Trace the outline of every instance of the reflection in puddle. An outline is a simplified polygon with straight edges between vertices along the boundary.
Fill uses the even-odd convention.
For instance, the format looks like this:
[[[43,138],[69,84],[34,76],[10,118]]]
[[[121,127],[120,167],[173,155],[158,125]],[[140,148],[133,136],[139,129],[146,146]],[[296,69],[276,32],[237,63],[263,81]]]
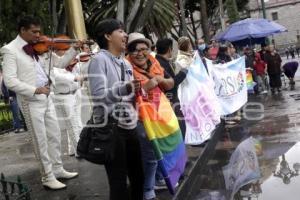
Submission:
[[[258,154],[259,165],[261,176],[260,180],[254,180],[250,183],[242,187],[236,194],[234,199],[239,200],[247,199],[248,200],[254,199],[265,200],[299,200],[300,192],[299,188],[300,184],[300,178],[299,174],[300,166],[300,143],[290,142],[281,142],[277,140],[271,140],[267,137],[257,137],[261,141],[255,146]],[[216,198],[211,197],[210,192],[213,191],[217,191],[221,194],[227,194],[228,197],[228,191],[224,193],[225,187],[224,176],[221,168],[228,164],[230,157],[228,154],[232,155],[233,150],[229,150],[228,148],[219,148],[214,158],[214,159],[218,161],[213,163],[208,167],[206,175],[201,185],[201,189],[207,189],[205,190],[199,190],[200,194],[193,199],[198,200],[206,200],[215,199],[220,200],[224,198],[220,194],[220,197]]]

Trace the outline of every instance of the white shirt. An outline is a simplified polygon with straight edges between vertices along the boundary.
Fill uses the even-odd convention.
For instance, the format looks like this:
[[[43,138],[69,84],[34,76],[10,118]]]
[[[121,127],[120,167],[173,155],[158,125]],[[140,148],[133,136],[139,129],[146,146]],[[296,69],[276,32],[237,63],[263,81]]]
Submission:
[[[42,87],[48,84],[48,80],[49,80],[45,72],[40,63],[41,62],[39,62],[34,59],[36,72],[36,87]]]
[[[75,67],[74,68],[72,72],[65,70],[67,69],[54,68],[54,70],[55,84],[54,92],[55,94],[64,93],[70,93],[75,92],[78,88],[79,90],[80,86],[79,82],[75,82],[75,80],[74,80],[77,75]]]

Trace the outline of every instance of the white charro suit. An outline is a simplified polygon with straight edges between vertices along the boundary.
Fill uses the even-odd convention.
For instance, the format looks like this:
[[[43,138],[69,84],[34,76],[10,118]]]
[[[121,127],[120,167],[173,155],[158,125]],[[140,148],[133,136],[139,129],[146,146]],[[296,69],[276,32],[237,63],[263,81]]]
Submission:
[[[80,75],[77,71],[75,66],[72,72],[68,71],[65,69],[54,68],[54,75],[56,84],[54,90],[54,95],[53,99],[55,104],[56,112],[59,120],[59,124],[62,135],[67,135],[68,150],[68,154],[71,155],[76,154],[77,144],[79,139],[79,135],[82,129],[81,114],[80,110],[81,108],[81,103],[78,98],[80,98],[81,94],[80,87],[80,82],[75,82],[75,77]]]
[[[36,157],[39,163],[43,183],[44,182],[55,180],[55,175],[64,169],[63,168],[61,157],[61,136],[57,120],[54,106],[51,99],[44,94],[36,95],[34,94],[37,87],[37,81],[38,81],[36,61],[30,56],[26,54],[22,47],[28,43],[18,36],[14,40],[2,48],[1,52],[3,55],[3,76],[6,86],[11,90],[15,91],[17,95],[19,105],[24,115],[26,124],[31,135]],[[53,54],[51,59],[52,67],[59,67],[61,68],[67,65],[76,54],[77,53],[72,47],[65,55],[62,59]],[[39,57],[39,64],[47,75],[49,67],[49,54],[45,54]],[[53,86],[55,84],[53,77],[52,80]],[[49,74],[52,78],[53,73]]]

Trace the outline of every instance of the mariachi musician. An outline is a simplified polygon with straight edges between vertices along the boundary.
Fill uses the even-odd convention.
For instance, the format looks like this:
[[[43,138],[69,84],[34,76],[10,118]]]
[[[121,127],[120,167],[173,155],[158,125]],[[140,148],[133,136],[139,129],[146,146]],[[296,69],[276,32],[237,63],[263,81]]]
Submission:
[[[39,164],[43,186],[55,190],[64,188],[67,186],[56,179],[61,178],[68,179],[76,177],[79,173],[66,171],[63,167],[61,156],[61,136],[52,100],[49,96],[50,90],[50,84],[55,85],[51,72],[53,67],[63,68],[72,60],[77,53],[75,49],[80,47],[79,43],[74,44],[72,48],[67,51],[64,56],[60,58],[53,53],[45,53],[39,56],[36,52],[35,45],[40,39],[41,28],[39,19],[30,16],[26,16],[19,21],[18,28],[19,35],[12,41],[1,49],[3,56],[3,76],[6,86],[11,90],[16,92],[19,105],[24,115],[25,120],[32,138],[35,154]]]
[[[69,65],[64,68],[54,68],[54,75],[55,81],[54,96],[53,98],[61,132],[62,135],[66,135],[67,137],[68,155],[72,156],[74,155],[77,157],[76,151],[80,133],[82,129],[81,112],[81,88],[83,77],[80,73],[80,69],[78,64],[80,61],[80,57],[76,56]]]

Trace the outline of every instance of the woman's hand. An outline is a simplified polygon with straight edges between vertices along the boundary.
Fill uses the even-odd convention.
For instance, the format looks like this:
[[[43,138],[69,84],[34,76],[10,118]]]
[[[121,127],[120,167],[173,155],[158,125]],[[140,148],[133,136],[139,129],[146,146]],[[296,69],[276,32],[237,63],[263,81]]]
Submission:
[[[152,79],[154,79],[159,83],[157,84],[162,84],[164,81],[165,79],[161,76],[157,75]]]
[[[126,86],[128,93],[134,92],[135,93],[140,91],[141,89],[141,81],[137,80],[132,80],[132,81],[127,83]]]
[[[143,88],[145,91],[146,92],[147,92],[152,89],[154,88],[159,84],[156,78],[155,77],[151,79],[145,84],[144,84]]]
[[[156,76],[153,78],[157,80],[155,81],[157,81],[159,86],[164,90],[169,90],[173,88],[174,86],[174,80],[171,78],[165,78],[161,76]]]

